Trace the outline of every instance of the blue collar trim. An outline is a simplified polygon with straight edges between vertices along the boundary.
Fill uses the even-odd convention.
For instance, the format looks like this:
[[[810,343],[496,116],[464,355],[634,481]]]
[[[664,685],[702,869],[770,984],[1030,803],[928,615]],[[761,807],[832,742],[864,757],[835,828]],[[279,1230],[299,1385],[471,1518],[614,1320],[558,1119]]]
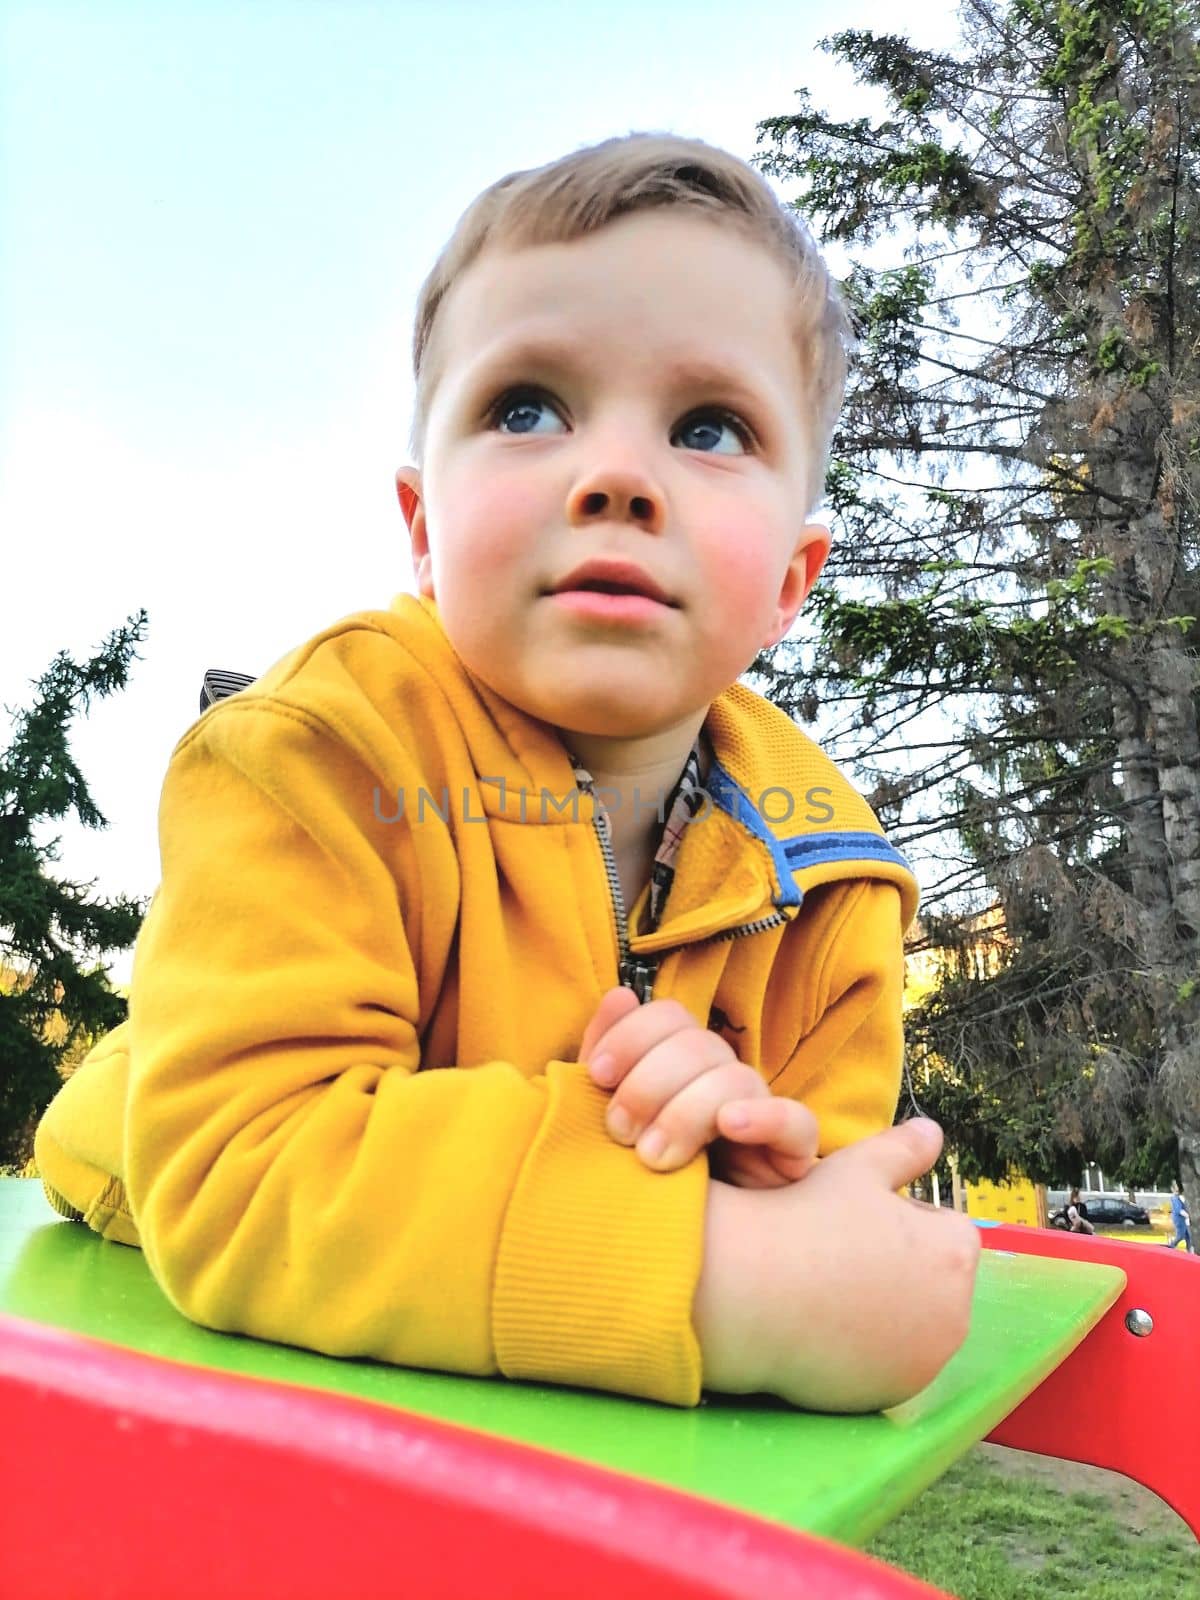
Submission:
[[[770,829],[750,797],[715,758],[711,765],[705,784],[713,802],[764,844],[770,853],[781,892],[775,903],[780,907],[801,905],[803,896],[794,882],[792,868],[779,841]]]
[[[783,841],[783,852],[793,870],[843,859],[869,859],[890,862],[912,874],[911,866],[905,857],[883,836],[867,831],[846,831],[804,835]]]
[[[881,835],[863,830],[803,834],[782,840],[777,838],[748,794],[719,762],[713,760],[705,784],[714,804],[764,844],[770,854],[781,891],[776,903],[779,907],[800,906],[804,896],[794,880],[794,873],[805,868],[841,860],[850,861],[876,860],[895,865],[912,875],[912,869],[905,857]]]

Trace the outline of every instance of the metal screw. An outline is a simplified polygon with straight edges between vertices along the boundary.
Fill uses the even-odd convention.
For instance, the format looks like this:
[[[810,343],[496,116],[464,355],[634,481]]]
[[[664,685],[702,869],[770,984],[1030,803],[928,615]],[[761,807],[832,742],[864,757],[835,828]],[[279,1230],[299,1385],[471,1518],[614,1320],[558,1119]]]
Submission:
[[[1153,1332],[1154,1324],[1152,1316],[1144,1309],[1136,1308],[1129,1311],[1125,1318],[1125,1324],[1129,1332],[1138,1337],[1147,1337]]]

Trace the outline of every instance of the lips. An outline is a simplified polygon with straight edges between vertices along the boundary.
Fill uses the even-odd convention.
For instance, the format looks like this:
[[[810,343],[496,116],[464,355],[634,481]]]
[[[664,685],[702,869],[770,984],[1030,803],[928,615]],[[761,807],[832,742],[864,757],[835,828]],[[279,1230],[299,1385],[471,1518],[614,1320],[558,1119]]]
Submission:
[[[573,591],[587,591],[617,595],[635,595],[652,600],[666,606],[677,605],[648,574],[634,563],[618,560],[593,559],[582,564],[549,591],[555,595]]]

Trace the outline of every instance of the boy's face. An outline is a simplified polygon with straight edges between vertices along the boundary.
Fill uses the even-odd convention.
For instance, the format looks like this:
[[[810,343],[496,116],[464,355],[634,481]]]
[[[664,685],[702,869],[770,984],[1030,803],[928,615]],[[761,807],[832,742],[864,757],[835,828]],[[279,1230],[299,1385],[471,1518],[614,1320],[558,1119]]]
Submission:
[[[434,344],[438,375],[428,416],[424,467],[397,474],[421,594],[435,598],[448,636],[467,668],[509,702],[564,731],[629,739],[696,727],[713,698],[736,680],[763,647],[785,634],[828,553],[828,531],[803,522],[811,447],[805,385],[791,330],[791,289],[782,266],[734,227],[675,209],[634,213],[581,240],[485,254],[464,273],[441,307]],[[650,596],[598,592],[606,582],[652,590]]]

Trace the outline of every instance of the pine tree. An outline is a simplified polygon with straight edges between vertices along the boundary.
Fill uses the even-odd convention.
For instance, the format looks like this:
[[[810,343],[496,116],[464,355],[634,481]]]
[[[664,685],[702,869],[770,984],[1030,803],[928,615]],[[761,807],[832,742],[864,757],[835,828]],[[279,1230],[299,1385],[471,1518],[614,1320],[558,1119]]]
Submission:
[[[859,327],[861,354],[827,484],[838,536],[830,575],[816,597],[813,634],[762,663],[773,698],[802,717],[820,714],[838,752],[853,762],[885,820],[923,866],[926,938],[958,950],[954,976],[914,1019],[909,1060],[917,1090],[973,1164],[998,1176],[1008,1164],[1058,1173],[1085,1153],[1144,1177],[1176,1151],[1192,1205],[1200,1204],[1200,613],[1197,489],[1200,478],[1200,7],[1188,0],[966,0],[956,52],[923,51],[901,38],[844,31],[825,45],[885,100],[884,116],[837,122],[802,95],[799,111],[760,124],[763,170],[796,184],[797,210],[856,257],[846,286]],[[1004,930],[984,935],[978,917],[994,906]]]
[[[124,687],[147,617],[141,611],[107,637],[93,656],[82,665],[61,652],[37,681],[31,705],[13,716],[11,742],[0,754],[0,992],[0,1164],[20,1163],[29,1156],[35,1119],[59,1087],[59,1065],[78,1056],[82,1044],[122,1021],[126,1002],[112,988],[98,958],[130,946],[136,934],[144,908],[131,898],[93,898],[92,886],[57,878],[49,868],[58,856],[57,841],[39,839],[40,825],[74,814],[87,828],[107,826],[70,751],[68,735],[73,717],[88,710],[93,697],[104,697]]]

